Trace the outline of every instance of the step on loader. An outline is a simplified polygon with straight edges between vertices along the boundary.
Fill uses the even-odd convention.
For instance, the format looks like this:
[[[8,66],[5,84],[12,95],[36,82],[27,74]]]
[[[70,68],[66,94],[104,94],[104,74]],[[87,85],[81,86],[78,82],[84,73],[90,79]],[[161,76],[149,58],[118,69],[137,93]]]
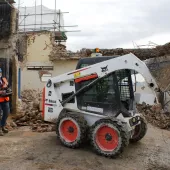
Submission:
[[[145,79],[149,87],[155,95],[155,103],[160,103],[157,95],[160,91],[155,81],[145,63],[139,59],[132,53],[123,56],[103,57],[100,54],[86,59],[81,59],[78,63],[76,70],[51,78],[44,87],[43,92],[43,109],[42,116],[45,121],[56,123],[56,133],[62,144],[71,148],[80,148],[85,142],[89,140],[95,152],[103,156],[110,157],[116,157],[128,146],[129,142],[136,142],[142,139],[145,135],[147,131],[147,125],[145,120],[137,110],[134,94],[135,89],[132,83],[132,79],[131,75],[135,73],[140,73]]]

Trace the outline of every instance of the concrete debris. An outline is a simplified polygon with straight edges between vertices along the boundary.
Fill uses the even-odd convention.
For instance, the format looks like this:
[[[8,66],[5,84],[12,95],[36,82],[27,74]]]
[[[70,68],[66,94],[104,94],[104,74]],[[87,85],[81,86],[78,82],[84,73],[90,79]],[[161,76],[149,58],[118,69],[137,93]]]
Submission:
[[[146,104],[147,103],[142,103],[144,104],[138,104],[137,107],[138,111],[145,117],[147,121],[155,126],[156,126],[162,129],[169,129],[170,127],[170,113],[168,112],[163,111],[160,104],[155,105],[151,106]]]
[[[53,43],[52,45],[52,49],[50,54],[49,57],[50,61],[52,61],[56,59],[64,58],[68,58],[69,56],[66,49],[66,46],[65,46],[61,44]]]
[[[52,45],[52,49],[50,55],[49,54],[49,59],[50,61],[59,60],[63,60],[74,59],[72,60],[76,59],[77,61],[77,59],[89,57],[91,53],[90,50],[83,49],[79,51],[75,52],[70,51],[66,49],[66,46],[61,44],[53,43]]]
[[[144,60],[152,58],[162,57],[165,56],[170,55],[170,43],[167,43],[167,44],[159,46],[157,46],[154,48],[143,48],[125,49],[121,48],[111,49],[100,49],[100,54],[101,52],[103,56],[120,56],[132,53],[138,57],[139,59]],[[77,59],[90,57],[93,52],[93,49],[88,49],[84,48],[79,51],[75,52],[68,51],[66,50],[66,46],[61,44],[58,44],[54,42],[53,44],[52,42],[52,48],[49,58],[51,61],[55,60],[59,60],[66,59],[64,60],[71,59]]]
[[[6,126],[7,127],[9,131],[11,131],[18,128],[17,124],[14,122],[11,116],[11,114],[8,118]]]
[[[139,59],[144,60],[152,58],[162,57],[163,56],[170,55],[170,43],[166,43],[165,45],[157,46],[154,48],[145,48],[129,49],[118,48],[116,49],[100,49],[100,51],[103,55],[104,56],[122,55],[123,55],[127,54],[132,53],[138,57]],[[94,50],[87,49],[83,51],[87,51],[88,56],[86,57],[90,56],[93,51]]]
[[[157,82],[159,87],[160,87],[162,91],[166,91],[168,90],[169,92],[170,88],[170,73],[169,75],[170,71],[170,65],[166,66],[162,68],[159,68],[153,72],[152,73]]]
[[[40,105],[41,95],[41,91],[31,90],[24,90],[22,93],[22,104],[20,104],[18,112],[13,118],[13,121],[6,126],[10,129],[8,130],[13,129],[20,126],[30,126],[33,132],[48,132],[55,131],[55,124],[44,122],[42,119]],[[137,107],[138,111],[145,117],[148,122],[162,129],[169,129],[170,127],[170,113],[168,112],[163,111],[161,105],[155,105],[151,106],[144,103],[142,104],[138,104]]]
[[[55,129],[55,125],[50,123],[47,123],[42,120],[42,114],[40,110],[40,104],[42,91],[30,90],[24,90],[21,95],[22,97],[22,101],[20,105],[17,113],[13,118],[14,122],[13,121],[13,126],[17,125],[18,126],[31,126],[32,130],[32,131],[43,132],[47,132],[54,131]]]

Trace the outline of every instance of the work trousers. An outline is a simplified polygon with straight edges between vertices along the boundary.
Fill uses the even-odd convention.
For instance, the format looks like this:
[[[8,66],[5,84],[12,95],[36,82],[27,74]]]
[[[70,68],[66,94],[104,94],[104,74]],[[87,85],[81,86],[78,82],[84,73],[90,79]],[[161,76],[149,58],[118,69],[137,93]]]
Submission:
[[[0,102],[0,116],[1,114],[0,119],[0,127],[2,127],[6,126],[6,122],[9,114],[10,112],[9,102]]]

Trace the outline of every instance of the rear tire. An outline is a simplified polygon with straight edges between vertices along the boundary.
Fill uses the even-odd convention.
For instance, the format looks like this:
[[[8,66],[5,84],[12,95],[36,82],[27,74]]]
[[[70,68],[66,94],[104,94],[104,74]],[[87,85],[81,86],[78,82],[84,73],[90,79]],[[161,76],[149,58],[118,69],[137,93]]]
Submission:
[[[129,138],[130,136],[127,130],[125,125],[117,119],[113,118],[114,119],[101,119],[96,122],[95,123],[91,128],[90,135],[91,143],[96,153],[103,156],[114,158],[118,156],[119,154],[123,152],[124,148],[129,144]]]
[[[86,137],[87,125],[87,123],[83,116],[79,115],[81,114],[70,112],[66,112],[68,113],[62,113],[59,117],[57,121],[56,132],[61,142],[64,146],[66,146],[70,148],[77,148],[81,146],[84,142]]]
[[[146,135],[147,129],[147,124],[145,118],[141,117],[140,116],[141,120],[141,124],[140,124],[135,127],[134,134],[130,140],[130,142],[134,143],[139,141],[140,140]]]

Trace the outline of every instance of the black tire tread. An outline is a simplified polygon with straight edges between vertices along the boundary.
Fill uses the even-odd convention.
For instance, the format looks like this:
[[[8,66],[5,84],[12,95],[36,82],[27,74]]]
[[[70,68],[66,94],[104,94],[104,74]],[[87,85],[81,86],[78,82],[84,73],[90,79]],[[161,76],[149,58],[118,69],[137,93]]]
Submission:
[[[94,151],[98,154],[102,156],[113,158],[115,158],[119,156],[123,151],[125,147],[129,144],[130,135],[127,130],[126,125],[127,124],[120,122],[122,121],[115,119],[117,118],[107,118],[103,119],[99,119],[101,120],[95,122],[93,126],[91,127],[90,132],[91,145],[93,146]],[[113,154],[108,153],[104,152],[97,147],[94,140],[92,136],[93,134],[93,132],[95,128],[98,124],[103,123],[104,121],[107,125],[107,123],[111,123],[112,124],[119,130],[121,138],[122,138],[122,143],[118,151]]]
[[[56,133],[58,137],[63,145],[68,147],[71,148],[79,148],[84,142],[86,138],[87,132],[86,134],[87,130],[87,122],[84,118],[83,116],[78,113],[74,112],[65,112],[61,114],[60,115],[57,120],[56,127]],[[67,118],[65,117],[70,117],[75,120],[78,124],[80,129],[80,139],[73,143],[69,143],[62,139],[60,135],[59,134],[59,124],[60,122],[63,118]]]
[[[147,131],[148,127],[147,129],[147,124],[146,120],[142,115],[141,118],[141,125],[140,123],[141,127],[141,131],[139,135],[135,138],[131,138],[130,141],[132,143],[138,142],[139,141],[146,135]]]

